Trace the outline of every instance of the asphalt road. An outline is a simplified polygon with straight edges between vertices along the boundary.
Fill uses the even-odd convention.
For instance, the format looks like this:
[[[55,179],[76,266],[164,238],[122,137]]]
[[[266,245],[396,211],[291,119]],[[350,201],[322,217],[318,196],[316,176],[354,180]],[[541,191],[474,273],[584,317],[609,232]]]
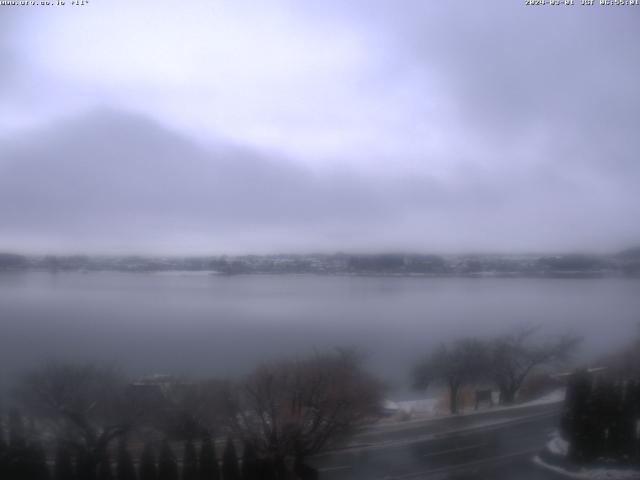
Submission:
[[[557,479],[556,476],[534,465],[531,460],[547,441],[550,433],[556,428],[559,415],[559,403],[519,409],[507,410],[389,426],[375,427],[356,436],[348,448],[315,457],[310,463],[320,469],[320,480],[331,480],[434,479],[531,480]]]

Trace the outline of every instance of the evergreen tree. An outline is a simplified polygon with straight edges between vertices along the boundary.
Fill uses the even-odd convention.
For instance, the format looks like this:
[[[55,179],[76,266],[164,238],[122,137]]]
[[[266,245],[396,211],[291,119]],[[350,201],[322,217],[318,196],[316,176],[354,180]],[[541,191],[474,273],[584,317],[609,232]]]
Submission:
[[[620,424],[615,442],[619,447],[618,455],[622,458],[629,458],[633,457],[636,438],[636,427],[637,423],[636,414],[636,408],[634,390],[634,383],[628,380],[621,388],[621,396],[619,410],[620,420]]]
[[[633,391],[633,400],[635,407],[635,419],[636,425],[640,424],[640,377],[634,382]],[[634,449],[635,453],[635,460],[638,465],[640,465],[640,432],[636,432],[635,447]]]
[[[607,416],[605,425],[607,441],[604,448],[598,452],[599,456],[603,456],[609,458],[616,458],[621,457],[626,446],[624,443],[624,435],[626,419],[622,408],[624,399],[624,384],[620,382],[610,385],[610,389],[608,395]]]
[[[117,458],[116,475],[116,480],[136,480],[136,473],[132,458],[127,448],[126,440],[123,437],[118,444]]]
[[[102,457],[98,466],[97,476],[97,480],[113,480],[113,475],[111,461],[109,453],[105,452]]]
[[[318,480],[318,471],[314,468],[304,463],[303,459],[298,457],[296,459],[294,467],[295,473],[300,480]]]
[[[9,416],[9,448],[18,450],[24,448],[26,444],[24,421],[20,413],[17,409],[11,409]]]
[[[0,414],[0,478],[7,478],[6,465],[8,446],[5,440],[3,426],[2,417]]]
[[[86,450],[82,450],[77,453],[76,459],[76,480],[96,480],[96,463],[94,458],[93,453]]]
[[[238,463],[238,459],[235,447],[233,441],[228,437],[226,444],[223,454],[222,465],[223,480],[239,480],[241,479]]]
[[[634,425],[638,425],[640,421],[640,378],[632,382],[631,389],[630,400],[634,406],[633,411],[633,419]],[[634,461],[637,465],[640,465],[640,432],[636,432],[635,440],[632,449],[633,453],[632,454]]]
[[[219,480],[220,478],[219,468],[214,446],[210,436],[208,435],[203,438],[200,451],[199,466],[200,480]]]
[[[593,387],[589,394],[587,402],[588,416],[588,422],[583,426],[590,429],[588,436],[585,440],[587,444],[588,457],[595,458],[610,450],[610,445],[611,441],[609,433],[613,423],[616,421],[616,393],[614,384],[604,379],[600,379]]]
[[[261,480],[277,480],[276,471],[276,467],[273,461],[265,458],[266,459],[260,459],[258,463],[257,469],[258,473],[258,478]]]
[[[637,423],[640,418],[640,386],[638,382],[626,381],[613,382],[604,378],[597,379],[596,383],[584,372],[578,372],[571,377],[568,384],[561,426],[563,435],[570,445],[569,458],[575,462],[584,463],[600,459],[614,460],[627,462],[635,456],[640,463],[640,441],[637,430]]]
[[[0,456],[4,455],[4,452],[5,454],[7,448],[7,444],[5,440],[4,429],[3,424],[2,417],[0,414]]]
[[[243,480],[260,480],[259,461],[254,445],[250,442],[246,442],[244,446],[243,454],[242,459],[242,476]]]
[[[165,439],[162,446],[158,462],[158,480],[178,480],[179,476],[177,463],[174,455],[171,449],[169,442]]]
[[[157,480],[157,475],[156,460],[154,451],[152,446],[150,442],[147,442],[144,447],[141,456],[140,461],[139,480]]]
[[[56,450],[54,469],[54,474],[53,476],[54,480],[73,480],[74,474],[71,454],[67,445],[59,444]]]
[[[590,435],[593,430],[590,417],[589,401],[591,392],[591,381],[590,377],[586,371],[579,371],[571,375],[567,387],[561,423],[561,428],[563,436],[570,443],[569,454],[570,459],[576,462],[583,462],[591,458]]]
[[[19,411],[14,409],[9,412],[9,441],[5,456],[5,475],[12,480],[30,480],[32,465],[31,451],[27,445],[25,436],[24,423],[21,415]]]
[[[47,463],[45,450],[39,442],[35,442],[28,446],[28,478],[31,480],[50,480],[50,472]]]
[[[198,480],[198,472],[197,455],[195,447],[193,441],[190,439],[185,442],[184,451],[182,476],[182,480]]]
[[[26,417],[25,426],[25,438],[27,442],[31,439],[36,439],[38,436],[38,432],[35,420],[32,416]]]

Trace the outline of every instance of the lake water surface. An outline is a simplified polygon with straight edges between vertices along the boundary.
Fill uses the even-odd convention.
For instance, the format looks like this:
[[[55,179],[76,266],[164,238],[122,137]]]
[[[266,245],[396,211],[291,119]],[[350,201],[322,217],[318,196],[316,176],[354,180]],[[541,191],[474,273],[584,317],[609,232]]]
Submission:
[[[526,322],[539,324],[549,333],[571,331],[585,336],[582,357],[595,356],[623,343],[636,334],[640,313],[640,280],[612,278],[590,279],[409,278],[294,275],[266,276],[220,276],[204,274],[112,273],[32,273],[0,273],[0,369],[3,383],[14,373],[49,358],[108,362],[123,366],[135,375],[163,372],[194,375],[230,376],[244,373],[260,361],[282,356],[303,354],[336,346],[358,346],[367,353],[368,367],[388,381],[400,396],[406,394],[409,370],[414,360],[439,342],[463,335],[489,336]]]

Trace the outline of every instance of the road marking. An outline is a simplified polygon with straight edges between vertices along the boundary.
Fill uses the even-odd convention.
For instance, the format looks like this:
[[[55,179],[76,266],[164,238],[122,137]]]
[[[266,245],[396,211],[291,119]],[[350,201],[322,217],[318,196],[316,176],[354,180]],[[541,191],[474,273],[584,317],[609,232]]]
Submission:
[[[462,429],[475,428],[472,424],[476,423],[481,428],[488,423],[482,421],[480,417],[485,415],[474,415],[466,415],[455,417],[440,417],[436,419],[420,420],[423,423],[419,425],[415,424],[405,423],[401,425],[395,425],[389,429],[389,425],[384,430],[378,426],[369,427],[369,430],[355,434],[352,438],[358,438],[383,435],[411,430],[418,430],[428,427],[430,423],[445,423],[448,421],[453,421],[470,420],[470,426]],[[551,410],[547,410],[540,413],[536,413],[532,415],[519,415],[503,418],[498,417],[492,423],[495,425],[511,422],[515,420],[558,414],[560,410],[558,407]]]
[[[365,435],[371,431],[380,430],[385,430],[392,431],[415,427],[417,425],[423,424],[444,422],[456,418],[470,418],[486,416],[499,415],[506,413],[516,413],[518,416],[518,410],[543,410],[547,408],[552,409],[557,409],[562,405],[563,399],[556,402],[550,402],[546,404],[530,405],[519,405],[507,407],[503,407],[486,410],[474,411],[453,415],[448,414],[430,417],[417,418],[403,421],[401,422],[379,423],[368,426],[367,431],[356,434],[356,436]]]
[[[479,443],[481,444],[476,444],[468,446],[454,448],[440,451],[432,453],[422,455],[422,457],[426,458],[438,456],[456,452],[464,451],[473,449],[481,447],[486,445],[486,443]]]
[[[395,480],[412,478],[460,470],[497,462],[504,460],[523,456],[527,456],[539,451],[539,447],[518,452],[474,461],[461,464],[433,469],[424,471],[396,476],[389,476],[383,477],[383,480]]]
[[[360,452],[370,450],[377,450],[414,444],[439,441],[452,437],[464,437],[476,434],[528,423],[534,422],[547,417],[557,416],[558,412],[551,412],[527,417],[519,417],[517,418],[475,427],[471,426],[466,428],[444,432],[427,434],[411,438],[368,445],[347,447],[342,449],[323,452],[314,456],[317,458],[327,456],[346,454]]]
[[[318,471],[323,472],[327,472],[340,470],[351,469],[352,467],[348,465],[344,465],[346,466],[341,466],[322,468],[318,469]]]
[[[529,423],[543,418],[556,416],[560,412],[551,412],[527,417],[519,417],[503,421],[490,423],[491,424],[471,426],[466,428],[433,434],[436,439],[441,439],[456,436],[466,436],[481,432],[497,430],[506,427]]]

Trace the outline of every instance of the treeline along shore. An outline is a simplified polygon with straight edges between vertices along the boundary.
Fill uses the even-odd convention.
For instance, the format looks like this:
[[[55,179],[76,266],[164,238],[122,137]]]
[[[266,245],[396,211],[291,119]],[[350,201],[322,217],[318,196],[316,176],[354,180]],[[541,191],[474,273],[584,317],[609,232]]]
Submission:
[[[640,246],[616,253],[603,255],[570,253],[553,255],[524,255],[479,254],[457,255],[413,254],[388,253],[384,254],[291,254],[220,256],[140,256],[42,255],[27,255],[0,252],[0,271],[81,271],[167,272],[176,271],[209,272],[215,274],[306,274],[419,276],[516,277],[595,278],[605,276],[640,276]]]

